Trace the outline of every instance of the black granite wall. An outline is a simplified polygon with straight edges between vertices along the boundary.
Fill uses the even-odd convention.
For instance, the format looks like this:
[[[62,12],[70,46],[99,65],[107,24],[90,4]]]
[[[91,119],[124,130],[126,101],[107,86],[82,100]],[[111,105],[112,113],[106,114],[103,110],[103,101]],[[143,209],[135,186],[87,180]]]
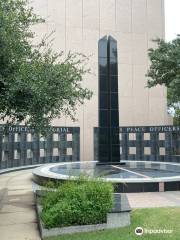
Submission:
[[[120,156],[122,160],[156,161],[169,162],[180,162],[180,126],[136,126],[138,127],[131,126],[126,127],[119,127],[120,147]],[[99,134],[99,129],[94,127],[94,160],[99,160],[98,142]]]
[[[41,138],[38,134],[34,133],[32,129],[24,126],[19,126],[9,127],[9,129],[4,132],[4,126],[0,124],[0,169],[12,168],[16,167],[46,163],[77,161],[80,161],[80,127],[53,127],[53,133],[45,138]]]

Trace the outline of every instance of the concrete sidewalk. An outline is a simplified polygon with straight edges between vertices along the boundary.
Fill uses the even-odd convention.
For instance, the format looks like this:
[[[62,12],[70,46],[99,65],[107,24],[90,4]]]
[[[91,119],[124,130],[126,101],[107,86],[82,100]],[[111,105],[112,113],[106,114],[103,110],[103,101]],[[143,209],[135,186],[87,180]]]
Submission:
[[[34,207],[34,202],[32,188],[31,174],[32,170],[25,170],[16,172],[0,175],[0,240],[40,240],[39,232],[37,226],[36,215]]]

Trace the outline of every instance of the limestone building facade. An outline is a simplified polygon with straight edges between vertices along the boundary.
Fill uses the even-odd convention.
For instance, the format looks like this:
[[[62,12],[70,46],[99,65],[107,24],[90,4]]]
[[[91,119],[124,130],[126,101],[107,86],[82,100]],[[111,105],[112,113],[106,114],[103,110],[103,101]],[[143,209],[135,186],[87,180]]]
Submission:
[[[150,64],[147,53],[148,49],[155,46],[152,40],[158,37],[164,38],[165,32],[164,0],[32,0],[31,4],[34,8],[35,12],[45,18],[46,23],[38,25],[32,28],[36,33],[36,37],[37,41],[46,34],[55,31],[53,37],[54,39],[53,48],[58,51],[64,51],[65,56],[70,51],[81,52],[90,56],[89,66],[93,73],[84,77],[83,86],[91,89],[94,93],[92,99],[79,108],[77,114],[78,122],[73,122],[69,119],[63,118],[54,120],[52,125],[61,126],[79,126],[81,134],[81,160],[93,160],[93,128],[98,126],[98,40],[106,35],[110,35],[117,40],[118,44],[119,106],[119,117],[121,126],[167,125],[172,123],[172,119],[168,116],[167,111],[166,90],[163,86],[150,89],[146,88],[147,80],[145,75]]]

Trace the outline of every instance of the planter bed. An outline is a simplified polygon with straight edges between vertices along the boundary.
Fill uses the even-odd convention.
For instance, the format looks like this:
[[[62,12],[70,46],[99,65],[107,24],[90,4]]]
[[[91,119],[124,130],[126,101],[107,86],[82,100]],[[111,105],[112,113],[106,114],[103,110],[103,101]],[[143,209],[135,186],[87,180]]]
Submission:
[[[113,207],[111,211],[112,212],[107,213],[107,219],[106,223],[90,225],[71,226],[65,227],[54,228],[46,229],[40,217],[40,215],[42,208],[39,203],[39,196],[43,193],[39,190],[35,192],[37,218],[40,232],[42,238],[61,235],[65,234],[69,234],[85,232],[89,232],[108,229],[117,228],[128,226],[130,225],[130,215],[131,209],[129,205],[128,198],[127,200],[126,194],[114,194],[114,200]]]

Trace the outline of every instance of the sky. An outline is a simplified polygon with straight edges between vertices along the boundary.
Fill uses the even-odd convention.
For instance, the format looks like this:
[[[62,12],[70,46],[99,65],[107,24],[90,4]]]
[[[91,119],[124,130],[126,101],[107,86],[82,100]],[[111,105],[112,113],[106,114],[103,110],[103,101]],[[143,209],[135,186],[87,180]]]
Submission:
[[[165,35],[167,41],[170,41],[175,38],[178,33],[180,34],[180,0],[165,0]]]

